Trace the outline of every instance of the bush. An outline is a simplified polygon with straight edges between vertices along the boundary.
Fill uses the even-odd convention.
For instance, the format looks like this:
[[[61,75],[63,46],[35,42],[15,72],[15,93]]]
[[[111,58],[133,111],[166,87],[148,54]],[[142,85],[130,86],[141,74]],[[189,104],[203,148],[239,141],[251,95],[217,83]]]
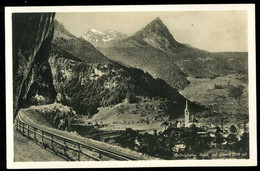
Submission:
[[[135,145],[135,139],[138,135],[138,132],[134,130],[133,130],[130,128],[126,128],[126,130],[122,132],[120,136],[118,138],[117,136],[116,142],[122,146],[123,147],[127,147],[131,149],[133,149]]]
[[[230,85],[228,87],[228,95],[229,97],[234,99],[238,101],[239,103],[240,101],[244,90],[244,86],[240,85],[236,86]]]
[[[229,129],[230,132],[234,134],[237,132],[237,128],[233,125],[231,125]]]
[[[134,93],[132,92],[127,92],[126,95],[126,99],[128,103],[133,103],[135,101],[135,97],[136,98]]]

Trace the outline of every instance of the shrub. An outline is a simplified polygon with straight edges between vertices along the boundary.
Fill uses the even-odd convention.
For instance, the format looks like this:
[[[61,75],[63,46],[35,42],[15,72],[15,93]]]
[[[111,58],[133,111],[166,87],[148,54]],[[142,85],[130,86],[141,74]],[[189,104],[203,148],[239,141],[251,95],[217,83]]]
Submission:
[[[129,149],[133,149],[135,145],[135,138],[137,137],[138,133],[137,131],[133,130],[130,128],[126,128],[126,130],[122,132],[120,136],[118,138],[117,136],[116,142],[120,144],[121,146],[131,148]]]
[[[133,103],[135,101],[135,97],[136,98],[134,93],[132,92],[127,92],[126,95],[126,99],[128,103]]]
[[[230,132],[234,134],[237,132],[237,128],[233,125],[231,125],[229,129]]]
[[[240,101],[244,90],[244,86],[240,85],[236,86],[230,85],[228,87],[228,95],[229,97],[234,99],[238,101],[239,103]]]

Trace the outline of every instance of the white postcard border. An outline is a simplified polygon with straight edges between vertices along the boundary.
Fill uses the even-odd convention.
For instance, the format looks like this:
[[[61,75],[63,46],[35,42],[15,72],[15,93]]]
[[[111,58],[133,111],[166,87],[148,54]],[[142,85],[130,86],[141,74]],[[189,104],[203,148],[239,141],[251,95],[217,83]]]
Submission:
[[[255,4],[215,4],[213,5],[143,5],[111,6],[75,6],[43,7],[5,7],[5,24],[6,72],[6,124],[7,164],[7,168],[11,169],[40,168],[102,168],[125,167],[172,167],[203,166],[257,166],[257,131],[256,92],[256,69],[255,34]],[[175,160],[145,161],[110,161],[94,162],[90,161],[84,162],[14,162],[13,133],[13,107],[12,74],[12,21],[11,19],[12,13],[18,12],[22,13],[35,12],[110,12],[151,11],[224,11],[226,10],[233,10],[238,11],[242,10],[247,11],[248,15],[248,58],[249,80],[249,131],[250,155],[249,159],[242,159],[236,160],[230,159],[222,160],[224,159],[212,160]]]

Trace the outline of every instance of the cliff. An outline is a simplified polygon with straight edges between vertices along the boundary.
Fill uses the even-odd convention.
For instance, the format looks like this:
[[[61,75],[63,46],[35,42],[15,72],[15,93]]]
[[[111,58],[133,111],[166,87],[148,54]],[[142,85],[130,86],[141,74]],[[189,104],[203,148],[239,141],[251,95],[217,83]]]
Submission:
[[[54,13],[24,13],[22,14],[13,14],[12,19],[13,30],[12,34],[13,38],[13,102],[14,116],[16,115],[20,107],[24,105],[28,94],[30,90],[31,85],[39,78],[41,79],[42,68],[44,64],[48,59],[49,55],[48,53],[51,46],[51,41],[53,36],[54,26],[53,28]],[[48,78],[45,86],[48,87],[52,84]]]

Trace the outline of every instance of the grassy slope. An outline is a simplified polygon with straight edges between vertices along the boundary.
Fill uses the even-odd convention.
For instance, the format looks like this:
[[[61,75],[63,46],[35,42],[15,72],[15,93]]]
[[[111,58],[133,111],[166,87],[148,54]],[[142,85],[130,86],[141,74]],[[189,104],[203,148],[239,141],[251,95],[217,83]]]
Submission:
[[[39,161],[65,161],[64,159],[55,155],[50,152],[45,150],[38,145],[32,141],[29,140],[25,137],[18,133],[19,132],[14,131],[14,161],[17,162]]]
[[[131,128],[137,130],[144,130],[152,133],[154,129],[155,130],[161,131],[165,129],[161,125],[162,122],[168,120],[168,117],[164,114],[163,110],[161,113],[160,110],[155,106],[159,106],[161,101],[159,100],[145,100],[143,99],[138,102],[130,104],[126,102],[123,102],[113,106],[107,107],[102,107],[98,108],[99,112],[92,117],[94,118],[84,120],[85,123],[90,122],[94,125],[97,121],[98,123],[109,124],[101,129],[105,130],[124,130],[127,128]],[[146,106],[148,107],[146,110]]]
[[[197,102],[206,106],[210,106],[213,110],[215,108],[216,111],[222,113],[228,122],[233,122],[233,123],[237,122],[242,123],[245,119],[248,120],[248,85],[242,81],[238,79],[238,76],[234,74],[230,74],[224,77],[218,77],[214,79],[199,79],[188,77],[188,78],[191,83],[190,85],[180,92],[184,96],[194,102]],[[238,104],[236,100],[228,98],[227,87],[228,83],[235,86],[239,85],[243,85],[245,87],[240,104]],[[211,117],[215,117],[215,123],[220,121],[220,116],[213,116],[213,114],[206,115],[201,121],[208,122],[210,123],[212,121]],[[215,89],[214,87],[215,83],[217,85],[222,85],[223,89]]]
[[[106,49],[100,49],[106,56],[112,60],[122,63],[135,68],[139,68],[149,73],[156,78],[161,78],[164,80],[174,88],[181,89],[190,83],[186,79],[187,75],[182,72],[174,63],[169,60],[171,56],[147,44],[145,45],[139,44],[139,41],[129,42],[123,42],[123,40],[119,46],[113,47]]]

